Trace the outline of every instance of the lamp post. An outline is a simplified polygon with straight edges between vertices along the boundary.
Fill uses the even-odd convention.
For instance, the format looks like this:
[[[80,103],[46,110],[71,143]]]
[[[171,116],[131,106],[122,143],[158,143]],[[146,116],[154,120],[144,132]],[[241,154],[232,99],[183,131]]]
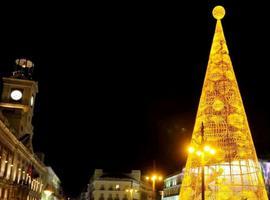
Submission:
[[[154,175],[150,176],[152,177],[146,176],[146,180],[148,181],[151,180],[152,182],[152,191],[154,192],[155,191],[156,181],[162,181],[163,179],[161,175],[152,174]]]
[[[135,191],[132,187],[131,189],[126,189],[125,191],[129,193],[130,195],[130,200],[133,200],[133,193],[136,193],[137,192],[136,188]]]
[[[202,196],[202,200],[205,200],[205,173],[204,169],[205,165],[205,156],[206,154],[211,156],[215,155],[216,151],[215,149],[206,144],[206,142],[204,138],[204,126],[202,122],[201,130],[201,134],[202,138],[198,148],[196,149],[195,147],[191,146],[188,148],[189,153],[192,154],[196,153],[196,155],[200,157],[200,163],[202,170],[201,177],[202,183],[201,192]]]
[[[154,199],[153,197],[154,200],[156,197],[155,193],[156,181],[162,181],[163,179],[163,177],[161,175],[157,174],[153,174],[151,177],[147,176],[146,177],[147,182],[148,181],[152,181],[152,191]]]

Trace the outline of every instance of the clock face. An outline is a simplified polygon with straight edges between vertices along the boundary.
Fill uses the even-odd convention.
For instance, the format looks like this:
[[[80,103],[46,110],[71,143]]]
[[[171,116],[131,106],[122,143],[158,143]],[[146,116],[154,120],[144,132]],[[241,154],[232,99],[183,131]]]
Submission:
[[[19,90],[13,90],[10,95],[13,100],[17,101],[21,99],[22,97],[22,92]]]
[[[31,96],[30,105],[33,106],[34,102],[34,98],[35,97]]]

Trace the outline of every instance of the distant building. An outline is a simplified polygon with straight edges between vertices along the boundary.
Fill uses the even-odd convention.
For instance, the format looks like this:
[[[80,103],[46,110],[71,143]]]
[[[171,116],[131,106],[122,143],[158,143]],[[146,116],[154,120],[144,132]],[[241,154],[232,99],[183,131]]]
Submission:
[[[79,199],[80,200],[87,200],[88,198],[88,193],[84,191],[80,194]]]
[[[270,161],[268,160],[260,160],[260,164],[261,164],[264,177],[264,179],[266,187],[268,194],[269,197],[270,193]]]
[[[181,183],[183,176],[183,172],[179,172],[181,171],[177,172],[168,176],[164,179],[164,187],[162,192],[161,195],[162,200],[177,200],[179,199],[179,195],[181,184]]]
[[[88,188],[89,184],[87,184],[83,189],[78,198],[76,199],[79,200],[85,200],[89,199],[88,196],[88,190],[89,186]]]
[[[61,188],[60,184],[61,184],[60,180],[56,174],[51,167],[48,166],[47,169],[47,175],[45,179],[46,185],[45,191],[47,190],[49,193],[49,194],[45,192],[42,194],[42,196],[41,200],[58,200],[63,199],[62,189]]]
[[[83,197],[88,200],[153,200],[153,195],[151,185],[143,181],[141,175],[141,170],[132,170],[131,173],[106,173],[101,169],[96,169],[93,176],[91,178],[88,185],[87,194]]]

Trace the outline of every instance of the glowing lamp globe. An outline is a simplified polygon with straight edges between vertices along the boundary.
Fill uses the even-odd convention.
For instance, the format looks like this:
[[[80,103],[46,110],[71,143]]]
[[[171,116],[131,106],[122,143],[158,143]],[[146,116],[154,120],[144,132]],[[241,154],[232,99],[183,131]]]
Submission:
[[[223,6],[217,6],[213,9],[212,13],[214,18],[218,20],[222,19],[225,15],[225,10]]]

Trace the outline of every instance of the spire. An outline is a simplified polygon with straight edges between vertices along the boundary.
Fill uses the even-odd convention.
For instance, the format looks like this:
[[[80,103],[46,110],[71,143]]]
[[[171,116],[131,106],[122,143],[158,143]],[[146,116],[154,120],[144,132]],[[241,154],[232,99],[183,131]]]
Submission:
[[[196,118],[191,142],[190,153],[187,161],[183,180],[180,193],[180,200],[207,199],[220,199],[224,200],[241,199],[268,200],[262,175],[248,123],[242,100],[232,65],[223,31],[221,20],[225,15],[225,9],[221,6],[216,6],[213,10],[213,16],[217,21],[206,73]]]
[[[220,49],[221,45],[222,46],[222,50],[228,54],[229,52],[227,47],[226,42],[223,31],[221,20],[225,15],[225,9],[221,6],[216,6],[213,10],[213,12],[212,13],[214,18],[217,19],[215,32],[214,36],[211,50],[210,55],[210,59],[211,57],[211,55],[217,54]]]

